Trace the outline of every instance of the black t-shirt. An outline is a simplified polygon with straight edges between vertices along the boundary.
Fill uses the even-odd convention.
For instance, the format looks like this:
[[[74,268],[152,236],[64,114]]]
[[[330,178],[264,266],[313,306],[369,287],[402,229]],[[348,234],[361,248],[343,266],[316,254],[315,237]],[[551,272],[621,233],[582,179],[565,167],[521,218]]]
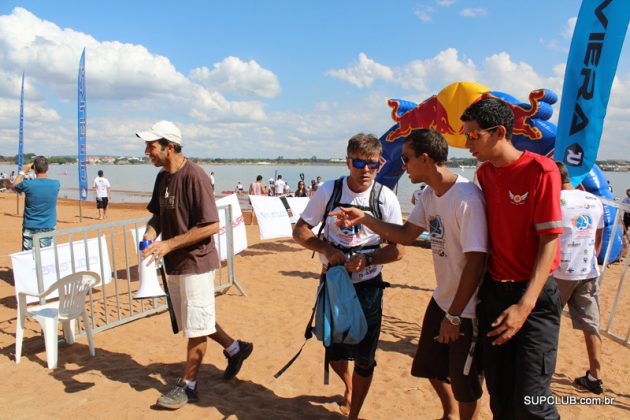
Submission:
[[[167,240],[178,235],[188,232],[193,227],[219,222],[218,212],[216,206],[212,185],[208,176],[203,169],[193,162],[187,160],[183,167],[172,175],[163,169],[157,176],[151,200],[147,207],[150,212],[159,217],[159,227],[163,240]],[[199,274],[219,268],[218,254],[211,236],[193,245],[173,251],[165,256],[165,267],[168,274]]]

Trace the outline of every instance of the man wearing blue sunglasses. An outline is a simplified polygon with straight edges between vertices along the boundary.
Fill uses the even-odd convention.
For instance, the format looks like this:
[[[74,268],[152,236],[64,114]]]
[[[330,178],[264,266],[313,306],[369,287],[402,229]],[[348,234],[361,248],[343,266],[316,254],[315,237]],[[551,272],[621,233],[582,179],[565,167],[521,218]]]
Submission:
[[[344,207],[356,207],[377,215],[388,223],[402,224],[400,205],[394,193],[386,187],[374,182],[380,165],[382,146],[374,135],[360,133],[350,138],[347,148],[347,162],[349,176],[323,183],[311,198],[294,229],[293,236],[298,243],[308,249],[318,252],[323,265],[323,276],[327,267],[343,264],[350,274],[367,322],[368,330],[364,339],[355,345],[333,343],[327,351],[332,369],[341,377],[345,385],[344,403],[341,412],[356,420],[368,392],[376,364],[375,355],[381,328],[383,288],[388,284],[383,282],[381,273],[382,265],[399,260],[403,255],[403,246],[393,244],[381,246],[382,238],[366,227],[354,226],[350,228],[335,225],[336,218],[328,216],[331,211]],[[315,236],[311,229],[323,221],[324,237]],[[350,373],[348,360],[354,360],[354,372]],[[372,193],[380,188],[380,194]]]

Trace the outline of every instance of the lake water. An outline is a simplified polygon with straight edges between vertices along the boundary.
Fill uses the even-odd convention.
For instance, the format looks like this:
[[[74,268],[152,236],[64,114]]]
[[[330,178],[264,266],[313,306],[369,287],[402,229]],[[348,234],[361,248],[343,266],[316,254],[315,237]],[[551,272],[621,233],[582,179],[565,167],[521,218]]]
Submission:
[[[325,180],[334,179],[347,173],[347,168],[343,165],[201,165],[208,172],[215,171],[216,192],[233,191],[239,181],[247,188],[257,175],[262,175],[265,182],[280,173],[294,191],[302,173],[307,184],[318,176]],[[109,179],[112,188],[113,202],[148,202],[150,197],[156,175],[160,169],[151,165],[143,164],[141,165],[88,165],[87,169],[90,186],[99,169],[104,170],[104,176]],[[49,176],[59,180],[61,184],[60,197],[78,199],[78,178],[76,165],[51,165],[49,169]],[[405,173],[398,184],[397,192],[403,212],[409,212],[412,207],[410,201],[411,196],[416,187],[410,181]],[[604,172],[610,182],[617,197],[624,197],[626,188],[630,188],[630,172]],[[474,169],[470,168],[462,169],[452,167],[453,171],[472,180],[474,176]],[[8,173],[15,170],[16,166],[0,164],[0,171]],[[89,199],[94,202],[94,193],[90,191]]]

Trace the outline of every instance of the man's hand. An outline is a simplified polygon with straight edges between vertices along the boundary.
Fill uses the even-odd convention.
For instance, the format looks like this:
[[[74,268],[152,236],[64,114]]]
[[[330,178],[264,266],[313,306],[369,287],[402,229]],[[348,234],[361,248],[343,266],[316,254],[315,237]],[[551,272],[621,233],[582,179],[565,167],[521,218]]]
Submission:
[[[22,167],[22,171],[25,173],[27,173],[31,170],[33,165],[31,164],[24,164]]]
[[[366,268],[367,264],[365,254],[361,253],[353,255],[346,261],[344,265],[347,271],[351,273],[360,271]]]
[[[342,265],[345,261],[345,255],[341,250],[334,247],[329,244],[325,249],[323,253],[327,260],[330,266]]]
[[[146,266],[156,263],[156,266],[160,259],[167,255],[172,250],[169,244],[169,241],[159,241],[151,243],[147,248],[142,251],[142,260],[146,259],[147,257],[151,257]]]
[[[448,320],[444,317],[441,322],[439,334],[435,340],[440,343],[445,344],[456,341],[463,334],[460,334],[460,326],[451,324]]]
[[[346,227],[355,226],[363,223],[365,217],[365,213],[361,210],[353,207],[347,208],[340,207],[338,211],[330,212],[329,215],[337,218],[336,223],[338,226],[342,226]]]
[[[499,345],[503,344],[513,337],[522,327],[530,313],[532,310],[521,303],[517,303],[510,306],[502,312],[499,316],[491,325],[494,329],[487,334],[488,337],[498,336],[492,343],[492,345]]]

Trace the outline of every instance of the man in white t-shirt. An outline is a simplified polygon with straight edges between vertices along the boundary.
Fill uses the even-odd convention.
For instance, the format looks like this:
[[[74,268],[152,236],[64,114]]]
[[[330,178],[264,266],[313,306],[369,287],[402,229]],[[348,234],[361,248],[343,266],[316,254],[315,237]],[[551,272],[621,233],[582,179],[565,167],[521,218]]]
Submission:
[[[553,274],[559,289],[563,306],[568,303],[573,329],[583,330],[589,361],[589,369],[584,376],[576,378],[574,384],[600,395],[603,391],[601,376],[601,338],[599,334],[600,315],[599,310],[599,289],[598,278],[600,274],[597,259],[601,247],[604,224],[604,214],[602,202],[591,193],[575,189],[571,183],[567,168],[560,162],[556,162],[562,179],[561,203],[563,232],[560,237],[560,248],[561,258],[560,265]]]
[[[482,394],[480,375],[480,363],[474,358],[477,339],[477,323],[476,316],[477,290],[482,278],[488,249],[486,214],[484,196],[478,187],[465,178],[451,172],[446,166],[449,145],[440,133],[432,129],[416,129],[408,136],[403,146],[402,159],[412,183],[426,182],[427,186],[419,197],[406,223],[402,226],[378,220],[357,209],[345,209],[335,212],[342,226],[364,225],[390,242],[410,245],[424,231],[429,231],[437,285],[425,313],[418,346],[411,370],[413,376],[428,378],[440,399],[444,410],[443,418],[459,417],[468,419],[477,417],[479,408],[478,401]]]
[[[327,207],[335,189],[335,181],[327,181],[315,192],[294,228],[293,237],[303,247],[318,252],[323,266],[322,273],[323,277],[328,266],[344,265],[351,275],[360,304],[366,317],[368,328],[365,338],[355,345],[333,343],[328,350],[330,365],[343,381],[345,385],[343,412],[353,419],[357,418],[369,390],[376,362],[375,357],[381,327],[383,288],[388,285],[382,281],[382,265],[399,260],[404,253],[403,246],[392,244],[381,245],[382,239],[367,227],[341,227],[336,225],[336,218],[327,216]],[[350,174],[341,181],[341,194],[333,209],[338,209],[342,206],[355,206],[379,213],[384,221],[396,224],[402,224],[401,210],[396,195],[388,188],[383,185],[378,197],[372,196],[374,181],[380,165],[382,146],[374,135],[360,133],[350,138],[347,148],[347,164]],[[314,235],[311,229],[323,220],[324,226],[324,237],[320,239]],[[348,360],[354,360],[354,371],[350,373]],[[369,206],[378,201],[378,210]]]
[[[98,170],[98,176],[94,180],[93,184],[93,188],[96,194],[96,201],[97,207],[99,214],[99,220],[106,218],[108,203],[111,198],[111,189],[109,181],[103,177],[104,173],[103,170]]]
[[[285,181],[282,179],[282,175],[278,175],[274,185],[274,191],[276,196],[279,196],[284,194],[285,185],[286,185]]]

